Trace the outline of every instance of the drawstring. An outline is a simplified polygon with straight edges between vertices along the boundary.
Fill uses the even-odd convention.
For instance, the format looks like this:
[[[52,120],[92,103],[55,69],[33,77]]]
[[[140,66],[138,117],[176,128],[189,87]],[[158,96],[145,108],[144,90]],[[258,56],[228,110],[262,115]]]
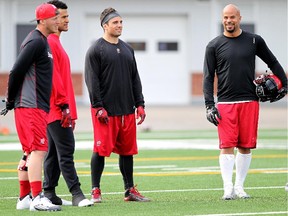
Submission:
[[[122,128],[124,125],[124,115],[122,115],[121,118]]]

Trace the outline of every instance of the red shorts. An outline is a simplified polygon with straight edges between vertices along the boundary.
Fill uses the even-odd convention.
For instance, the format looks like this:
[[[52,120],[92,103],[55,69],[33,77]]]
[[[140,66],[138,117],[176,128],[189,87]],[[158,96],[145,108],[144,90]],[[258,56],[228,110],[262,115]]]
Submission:
[[[16,108],[15,111],[15,122],[18,135],[20,142],[21,143],[23,152],[31,153],[31,152],[35,150],[46,151],[48,150],[47,131],[46,132],[47,126],[47,120],[48,114],[44,111],[40,109],[34,108]]]
[[[249,149],[256,148],[257,138],[258,125],[259,111],[259,102],[255,101],[248,102],[229,104],[218,104],[218,110],[222,118],[219,122],[218,129],[219,141],[219,145],[220,149],[226,148],[237,147],[245,148]]]
[[[94,133],[94,146],[93,151],[98,153],[101,156],[109,157],[112,152],[116,153],[120,155],[134,155],[138,153],[136,138],[136,125],[135,114],[133,114],[122,116],[117,116],[109,117],[109,123],[107,124],[100,123],[96,116],[96,109],[92,108],[91,110],[92,118]]]

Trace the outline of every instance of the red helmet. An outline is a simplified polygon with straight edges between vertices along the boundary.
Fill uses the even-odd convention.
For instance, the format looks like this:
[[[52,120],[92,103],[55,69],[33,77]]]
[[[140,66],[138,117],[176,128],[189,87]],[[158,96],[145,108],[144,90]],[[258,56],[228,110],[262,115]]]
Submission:
[[[279,78],[273,74],[268,74],[270,75],[261,75],[257,77],[254,81],[254,83],[256,86],[256,94],[259,98],[261,102],[270,101],[275,99],[279,93],[279,91],[282,87],[282,84]]]

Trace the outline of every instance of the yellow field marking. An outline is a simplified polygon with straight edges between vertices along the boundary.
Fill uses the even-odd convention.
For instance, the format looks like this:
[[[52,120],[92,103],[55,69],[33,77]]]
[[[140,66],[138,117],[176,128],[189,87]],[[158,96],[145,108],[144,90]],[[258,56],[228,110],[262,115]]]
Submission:
[[[219,155],[215,156],[200,156],[182,157],[166,157],[148,158],[137,158],[137,155],[134,159],[135,162],[140,161],[138,162],[145,161],[180,161],[199,160],[217,160],[219,159]],[[275,155],[254,155],[251,157],[256,158],[278,158],[288,158],[288,155],[286,154],[279,154]],[[118,162],[119,159],[117,158],[105,158],[106,162]],[[83,162],[90,163],[90,159],[85,159],[81,160],[77,160],[74,162]],[[0,164],[1,166],[1,162]]]
[[[184,171],[180,172],[175,171],[171,172],[164,172],[158,171],[160,172],[154,173],[134,172],[134,175],[137,176],[180,176],[199,175],[211,175],[220,174],[220,170],[218,171],[196,171],[190,172],[192,171],[182,172]],[[264,174],[273,173],[277,174],[288,173],[288,170],[282,170],[266,169],[262,169],[258,170],[256,169],[253,169],[249,170],[249,173],[256,174]],[[109,176],[113,176],[120,175],[122,174],[119,172],[103,172],[103,175]],[[91,172],[85,171],[77,171],[77,173],[82,174],[91,174]]]
[[[0,162],[0,166],[3,165],[16,165],[17,163],[17,166],[19,162]]]
[[[0,172],[3,173],[16,173],[17,171],[17,169],[0,169]]]
[[[218,154],[217,156],[200,156],[182,157],[166,157],[148,158],[139,158],[135,157],[134,160],[134,161],[138,162],[137,161],[141,162],[142,161],[180,161],[199,160],[218,160],[219,158]],[[288,158],[288,155],[286,154],[278,154],[274,155],[254,155],[251,157],[256,158],[265,158],[263,159],[270,158]],[[0,162],[0,166],[5,165],[18,165],[18,162]],[[90,163],[90,159],[81,159],[79,160],[75,160],[76,163]],[[117,158],[106,158],[106,162],[118,162],[119,159]]]
[[[200,175],[211,175],[220,174],[220,170],[218,171],[207,171],[203,170],[205,171],[186,171],[188,172],[179,171],[165,172],[161,171],[153,173],[149,172],[145,173],[146,172],[134,172],[134,175],[137,176],[181,176]],[[288,170],[266,169],[253,169],[249,170],[249,173],[254,174],[277,174],[288,173]],[[103,175],[108,176],[117,176],[122,174],[118,171],[116,172],[103,172]],[[0,169],[0,172],[5,173],[16,173],[17,171],[17,169]],[[89,171],[77,171],[78,174],[86,175],[90,175],[92,173]]]

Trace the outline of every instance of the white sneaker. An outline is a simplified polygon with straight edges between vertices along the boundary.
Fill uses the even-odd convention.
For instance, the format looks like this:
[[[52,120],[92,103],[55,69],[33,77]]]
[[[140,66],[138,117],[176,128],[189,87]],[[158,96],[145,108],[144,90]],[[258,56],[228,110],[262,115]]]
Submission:
[[[50,193],[46,191],[44,191],[44,196],[50,200],[52,204],[56,205],[71,206],[72,206],[72,201],[69,201],[61,198],[56,195],[54,191],[54,194]]]
[[[29,209],[30,207],[30,203],[31,205],[32,200],[30,196],[30,194],[29,194],[20,200],[20,198],[18,198],[16,208],[18,210]]]
[[[57,205],[52,204],[52,203],[49,199],[45,197],[43,193],[41,193],[33,199],[30,205],[30,211],[61,211],[61,207]]]
[[[83,200],[79,202],[78,207],[87,207],[92,206],[95,204],[89,200],[85,198],[84,200],[83,198]]]
[[[69,201],[61,198],[62,204],[64,206],[72,206],[72,201]]]
[[[222,198],[224,200],[231,200],[235,199],[235,195],[233,186],[231,187],[224,188],[224,194]]]
[[[235,195],[239,198],[243,199],[247,199],[250,198],[250,195],[247,194],[242,187],[235,187],[234,191],[235,189]]]

